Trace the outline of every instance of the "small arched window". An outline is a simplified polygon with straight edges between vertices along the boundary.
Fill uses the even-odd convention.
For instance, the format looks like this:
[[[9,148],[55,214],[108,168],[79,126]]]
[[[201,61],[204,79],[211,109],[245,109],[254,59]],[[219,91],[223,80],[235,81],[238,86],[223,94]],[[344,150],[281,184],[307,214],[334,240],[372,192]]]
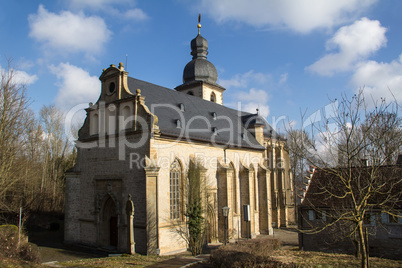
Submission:
[[[212,92],[210,98],[211,102],[216,102],[216,96],[214,92]]]
[[[116,86],[114,82],[111,82],[109,85],[109,92],[110,94],[114,93]]]
[[[180,206],[180,193],[181,171],[181,167],[179,162],[176,158],[171,165],[170,168],[170,219],[179,219],[181,211]]]
[[[180,111],[184,112],[185,111],[185,107],[183,103],[181,103],[179,104],[180,110]]]

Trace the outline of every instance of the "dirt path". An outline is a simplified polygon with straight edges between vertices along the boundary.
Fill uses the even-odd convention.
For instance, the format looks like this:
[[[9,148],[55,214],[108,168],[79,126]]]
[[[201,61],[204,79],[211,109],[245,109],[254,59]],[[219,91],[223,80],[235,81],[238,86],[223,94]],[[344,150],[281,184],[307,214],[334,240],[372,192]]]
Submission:
[[[39,250],[40,254],[40,262],[45,263],[54,261],[61,262],[80,259],[91,258],[104,257],[108,255],[103,252],[98,251],[94,249],[72,246],[68,246],[63,244],[63,230],[57,231],[44,231],[34,232],[29,235],[29,241],[38,245]]]

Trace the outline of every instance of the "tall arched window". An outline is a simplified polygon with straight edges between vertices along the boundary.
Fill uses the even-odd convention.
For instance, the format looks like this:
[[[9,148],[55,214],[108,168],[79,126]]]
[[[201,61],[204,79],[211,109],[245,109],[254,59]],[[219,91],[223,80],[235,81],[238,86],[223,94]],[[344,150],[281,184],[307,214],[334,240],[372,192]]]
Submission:
[[[211,102],[216,102],[216,96],[214,92],[212,92],[210,98]]]
[[[233,208],[233,212],[235,213],[239,212],[237,210],[237,185],[236,178],[235,169],[232,162],[231,164],[230,162],[230,166],[233,171],[232,176],[232,192]]]
[[[91,117],[91,122],[90,135],[100,134],[99,133],[99,119],[98,114],[93,114],[92,119]]]
[[[175,159],[170,168],[170,219],[179,219],[180,217],[181,210],[180,209],[180,195],[181,167],[179,161]]]
[[[124,106],[124,107],[121,112],[121,113],[123,117],[122,119],[124,124],[121,125],[121,130],[127,129],[131,128],[133,124],[132,123],[128,118],[130,117],[131,111],[130,107],[128,106]]]

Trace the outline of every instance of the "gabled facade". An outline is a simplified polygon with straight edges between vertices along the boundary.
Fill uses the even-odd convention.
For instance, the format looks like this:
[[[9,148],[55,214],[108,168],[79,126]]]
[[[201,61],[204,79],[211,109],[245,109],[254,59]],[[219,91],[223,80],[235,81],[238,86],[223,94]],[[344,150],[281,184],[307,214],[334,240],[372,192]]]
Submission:
[[[228,221],[229,232],[234,238],[245,237],[249,232],[252,238],[259,234],[272,234],[272,226],[281,227],[295,223],[294,193],[289,158],[285,140],[276,133],[261,116],[239,111],[223,106],[223,93],[225,89],[217,84],[217,73],[215,67],[206,58],[208,43],[200,34],[191,42],[193,59],[184,69],[183,84],[172,90],[130,77],[120,62],[118,67],[112,65],[99,76],[102,83],[100,96],[97,102],[86,109],[87,115],[77,140],[78,156],[77,165],[68,173],[66,182],[65,241],[113,249],[123,252],[137,252],[145,254],[167,254],[186,250],[185,241],[175,232],[176,224],[184,224],[185,198],[183,187],[190,159],[195,159],[202,164],[202,176],[206,182],[206,203],[204,215],[208,227],[207,234],[208,242],[217,242],[223,238],[224,220],[221,207],[228,206],[230,210]],[[243,213],[243,205],[250,205],[250,228],[248,233]],[[134,216],[130,208],[132,203],[134,207]]]

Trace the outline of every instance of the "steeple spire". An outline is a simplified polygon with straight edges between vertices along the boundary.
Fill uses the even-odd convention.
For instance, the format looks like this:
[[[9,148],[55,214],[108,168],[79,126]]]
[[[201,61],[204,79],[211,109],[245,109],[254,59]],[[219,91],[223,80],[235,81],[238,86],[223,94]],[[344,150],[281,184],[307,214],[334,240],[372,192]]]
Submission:
[[[200,35],[201,23],[200,24],[201,20],[201,15],[199,12],[198,21],[197,27],[198,29],[198,35]]]
[[[216,84],[218,76],[216,69],[212,63],[207,60],[208,50],[208,41],[200,34],[201,24],[201,13],[198,16],[198,22],[197,26],[198,30],[198,34],[191,42],[191,50],[192,60],[188,63],[184,69],[183,76],[183,83],[190,83],[196,81],[205,81],[211,83]]]
[[[208,41],[200,34],[201,24],[201,14],[199,14],[197,27],[198,29],[198,34],[191,42],[191,51],[192,59],[185,67],[183,73],[183,84],[175,88],[178,91],[188,93],[188,94],[198,96],[207,100],[215,102],[219,104],[223,103],[222,93],[225,89],[217,84],[218,75],[215,66],[207,60],[208,50]]]

